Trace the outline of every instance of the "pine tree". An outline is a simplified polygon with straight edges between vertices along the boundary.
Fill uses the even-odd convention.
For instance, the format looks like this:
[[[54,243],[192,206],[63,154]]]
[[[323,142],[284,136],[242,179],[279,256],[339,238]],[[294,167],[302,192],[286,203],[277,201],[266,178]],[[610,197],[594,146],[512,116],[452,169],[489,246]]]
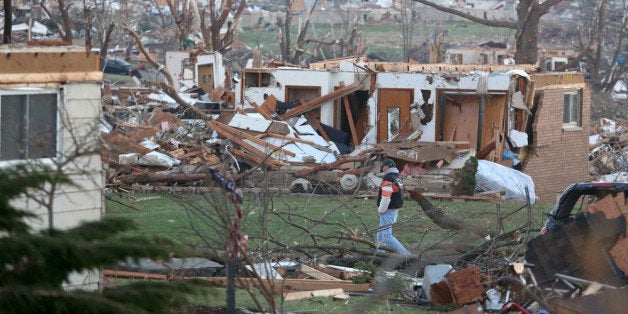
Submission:
[[[454,173],[451,184],[451,195],[457,196],[464,195],[474,195],[475,191],[476,181],[476,176],[478,164],[477,157],[471,156],[465,163],[463,167]]]
[[[53,180],[70,181],[65,177],[61,177],[49,171],[34,171],[25,165],[11,169],[0,169],[0,267],[0,313],[167,313],[172,309],[187,303],[187,297],[200,290],[197,282],[147,282],[141,281],[98,291],[64,290],[63,283],[71,272],[97,269],[131,258],[136,260],[141,257],[168,258],[172,243],[164,239],[125,235],[124,232],[134,228],[134,224],[127,220],[107,218],[97,222],[86,223],[69,230],[50,229],[33,233],[25,222],[25,218],[34,218],[33,213],[13,207],[10,200],[23,196],[25,192],[39,189]]]

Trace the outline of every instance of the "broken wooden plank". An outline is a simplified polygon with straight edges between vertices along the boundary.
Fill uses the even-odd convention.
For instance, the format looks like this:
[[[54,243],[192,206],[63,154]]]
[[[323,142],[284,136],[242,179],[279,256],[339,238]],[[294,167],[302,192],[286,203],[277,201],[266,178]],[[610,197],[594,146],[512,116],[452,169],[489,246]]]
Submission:
[[[305,299],[315,297],[326,297],[338,295],[344,293],[343,289],[337,288],[332,289],[316,290],[307,291],[303,291],[287,292],[282,294],[284,301],[289,301]]]
[[[308,114],[309,118],[308,120],[319,132],[322,137],[328,142],[330,141],[330,139],[326,132],[324,130],[318,119],[316,118],[312,112],[309,112]]]
[[[265,133],[266,136],[272,137],[285,140],[291,142],[302,143],[313,147],[319,150],[324,151],[330,153],[332,152],[330,148],[321,145],[311,141],[302,139],[297,137],[290,137],[279,134],[273,133]]]
[[[284,120],[291,117],[301,114],[316,108],[327,102],[354,92],[360,89],[361,85],[358,81],[343,88],[341,88],[333,92],[308,102],[306,104],[290,109],[284,115],[279,116]]]
[[[308,266],[304,264],[300,264],[299,271],[313,278],[320,280],[330,280],[341,281],[340,279],[325,273],[314,268]]]
[[[346,293],[340,293],[342,294],[334,295],[332,298],[333,301],[345,301],[349,299],[351,297]]]
[[[108,277],[131,278],[147,279],[164,280],[168,279],[167,275],[160,274],[156,274],[140,272],[125,271],[115,270],[111,270],[105,269],[102,273],[103,276]]]
[[[272,120],[272,117],[263,110],[257,103],[253,102],[251,102],[251,106],[255,108],[255,110],[267,120]]]
[[[272,287],[274,291],[293,290],[321,290],[338,288],[350,292],[366,292],[370,289],[370,284],[355,284],[350,281],[330,281],[318,280],[296,279],[271,280],[267,279],[245,278],[236,278],[236,285],[243,287],[253,287],[256,285],[262,284],[268,287]],[[226,286],[227,284],[227,277],[196,277],[199,279],[205,280],[216,284]]]
[[[204,180],[211,177],[211,175],[207,173],[193,174],[192,173],[188,174],[182,173],[183,174],[163,173],[139,173],[141,174],[124,175],[118,176],[116,179],[121,182],[128,184],[138,183],[142,184],[160,182],[176,183],[177,182],[192,182],[197,181]]]
[[[297,155],[292,152],[272,144],[264,141],[254,136],[252,136],[235,128],[229,126],[216,121],[211,121],[207,123],[213,128],[217,127],[230,133],[239,136],[244,139],[247,139],[257,144],[270,149],[273,151],[278,151],[284,154],[293,157]]]
[[[249,144],[245,142],[238,137],[230,133],[221,127],[222,124],[216,123],[216,121],[207,121],[207,125],[214,130],[224,137],[236,143],[254,155],[262,160],[263,160],[268,156],[263,152]]]
[[[480,271],[478,266],[472,266],[466,268],[448,273],[445,277],[448,285],[456,301],[460,304],[464,304],[473,301],[481,300],[484,290],[480,281]]]
[[[342,100],[344,105],[347,116],[347,120],[348,120],[352,137],[352,141],[354,146],[359,146],[359,142],[357,136],[357,134],[350,105],[349,101],[348,96],[343,96]]]
[[[279,170],[279,166],[271,163],[263,158],[257,157],[238,149],[232,148],[228,150],[235,155],[236,155],[240,157],[254,162],[255,163],[260,165],[264,164],[268,166],[270,168],[274,170]]]

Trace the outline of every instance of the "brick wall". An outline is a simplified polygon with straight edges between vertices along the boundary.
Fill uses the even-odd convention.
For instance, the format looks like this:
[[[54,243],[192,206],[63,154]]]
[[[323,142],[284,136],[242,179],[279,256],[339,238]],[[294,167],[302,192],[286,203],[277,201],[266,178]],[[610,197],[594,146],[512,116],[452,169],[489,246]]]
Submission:
[[[588,172],[588,157],[589,153],[588,140],[588,127],[590,123],[590,92],[586,87],[583,91],[582,104],[582,128],[578,130],[564,130],[562,123],[563,113],[564,91],[561,87],[537,92],[540,97],[536,104],[537,110],[533,127],[533,139],[524,172],[531,176],[534,182],[537,201],[541,203],[552,203],[556,201],[556,197],[571,183],[590,180]]]

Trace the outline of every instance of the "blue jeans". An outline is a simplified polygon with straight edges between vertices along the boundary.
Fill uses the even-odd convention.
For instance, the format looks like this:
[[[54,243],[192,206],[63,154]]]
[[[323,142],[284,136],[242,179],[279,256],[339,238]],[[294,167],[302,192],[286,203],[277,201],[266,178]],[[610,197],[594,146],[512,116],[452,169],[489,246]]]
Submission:
[[[377,245],[393,249],[400,254],[410,255],[411,254],[392,234],[392,225],[396,222],[398,214],[398,209],[389,209],[384,213],[379,215],[380,221],[376,239]]]

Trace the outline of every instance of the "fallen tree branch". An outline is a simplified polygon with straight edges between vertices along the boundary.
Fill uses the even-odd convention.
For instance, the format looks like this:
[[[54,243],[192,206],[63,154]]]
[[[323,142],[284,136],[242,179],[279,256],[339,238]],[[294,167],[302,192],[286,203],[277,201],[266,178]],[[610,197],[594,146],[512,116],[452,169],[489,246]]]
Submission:
[[[419,203],[420,206],[430,220],[432,220],[435,224],[444,229],[450,230],[467,231],[470,235],[478,237],[485,237],[488,233],[483,227],[475,225],[471,225],[456,217],[447,216],[442,209],[436,207],[419,192],[415,190],[410,190],[409,193],[412,199]]]
[[[129,28],[125,22],[121,27],[125,30],[133,37],[140,51],[145,57],[147,61],[161,73],[163,74],[167,81],[167,83],[161,83],[162,90],[169,96],[175,100],[179,104],[189,110],[193,112],[200,118],[206,121],[212,120],[211,116],[207,115],[194,106],[190,104],[181,97],[178,93],[174,86],[174,82],[171,73],[168,71],[166,65],[160,64],[152,58],[142,43],[140,36],[136,32]]]

